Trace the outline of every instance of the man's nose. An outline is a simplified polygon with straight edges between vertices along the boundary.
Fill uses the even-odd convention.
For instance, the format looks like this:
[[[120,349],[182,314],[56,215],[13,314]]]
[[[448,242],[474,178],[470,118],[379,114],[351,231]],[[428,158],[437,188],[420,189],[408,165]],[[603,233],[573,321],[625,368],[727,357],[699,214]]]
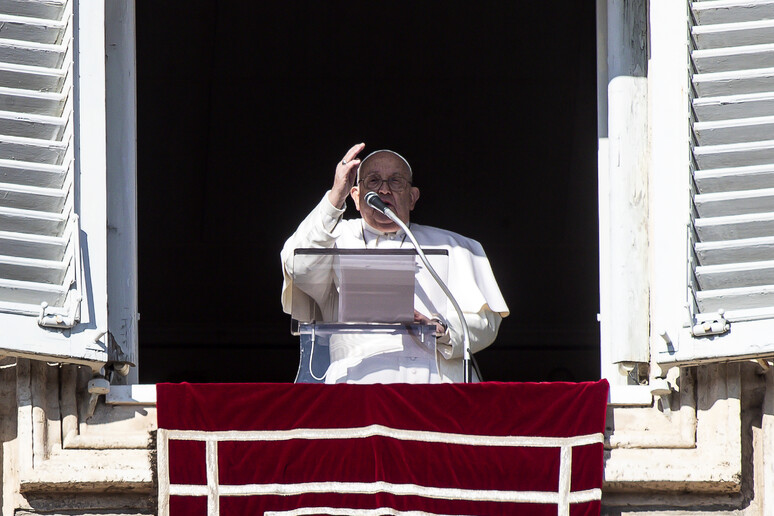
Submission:
[[[382,180],[378,190],[379,193],[392,193],[392,192],[389,186],[389,180]]]

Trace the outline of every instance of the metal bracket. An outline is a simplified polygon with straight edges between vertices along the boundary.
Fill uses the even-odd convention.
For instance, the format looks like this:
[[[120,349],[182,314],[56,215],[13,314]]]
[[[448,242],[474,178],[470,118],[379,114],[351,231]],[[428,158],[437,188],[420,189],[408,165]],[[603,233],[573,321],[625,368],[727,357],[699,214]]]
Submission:
[[[63,307],[51,309],[46,301],[42,303],[38,318],[38,324],[42,327],[65,329],[73,328],[80,320],[80,308],[83,290],[81,270],[81,249],[79,216],[73,212],[70,217],[68,225],[71,229],[72,237],[73,261],[73,278],[71,286],[75,286],[68,293]]]
[[[68,298],[68,307],[66,307],[67,314],[63,314],[53,310],[49,309],[49,305],[45,302],[41,303],[41,307],[38,318],[38,325],[42,327],[47,327],[65,329],[73,328],[80,320],[80,306],[81,296],[77,294]]]
[[[110,382],[105,378],[98,376],[89,381],[87,389],[89,394],[89,401],[86,415],[86,419],[91,418],[94,414],[99,396],[105,395],[110,392]]]
[[[720,309],[716,314],[697,314],[697,318],[691,328],[691,333],[694,337],[698,337],[720,335],[730,331],[730,322],[724,318],[724,310]]]

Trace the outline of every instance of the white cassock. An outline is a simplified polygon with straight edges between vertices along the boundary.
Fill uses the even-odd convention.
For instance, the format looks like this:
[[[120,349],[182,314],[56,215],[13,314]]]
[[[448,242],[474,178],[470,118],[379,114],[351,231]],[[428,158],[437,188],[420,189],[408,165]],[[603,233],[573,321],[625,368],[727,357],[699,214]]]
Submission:
[[[416,287],[415,308],[428,317],[439,315],[449,326],[448,334],[439,338],[435,349],[407,336],[373,336],[333,335],[330,344],[330,364],[325,383],[422,383],[461,382],[463,378],[463,343],[462,326],[452,305],[436,295],[430,296],[424,293],[438,290],[418,279]],[[412,223],[410,228],[423,249],[444,249],[448,251],[448,286],[461,308],[469,328],[471,350],[474,354],[494,342],[501,320],[510,313],[495,280],[486,255],[478,242],[449,231]],[[283,310],[291,314],[292,304],[294,250],[298,248],[339,248],[352,249],[375,248],[386,249],[403,247],[414,249],[402,231],[387,234],[370,227],[361,219],[342,220],[343,211],[330,204],[327,192],[321,201],[286,242],[281,253],[284,277],[282,293]],[[319,305],[325,305],[328,298],[321,293],[307,292]],[[322,313],[330,312],[332,307],[320,306]]]

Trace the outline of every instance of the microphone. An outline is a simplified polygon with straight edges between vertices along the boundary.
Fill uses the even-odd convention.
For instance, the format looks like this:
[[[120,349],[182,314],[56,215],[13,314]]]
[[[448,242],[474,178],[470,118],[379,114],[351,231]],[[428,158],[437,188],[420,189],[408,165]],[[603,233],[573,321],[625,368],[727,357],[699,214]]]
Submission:
[[[473,361],[470,346],[470,332],[462,311],[458,303],[445,283],[439,276],[426,257],[420,245],[409,227],[381,200],[376,192],[371,191],[366,194],[364,199],[368,205],[393,220],[406,234],[410,239],[416,250],[418,255],[426,267],[428,271],[441,288],[452,304],[459,318],[463,332],[463,379],[464,383],[470,383],[472,379],[472,367]]]
[[[388,210],[391,214],[392,211],[380,198],[376,192],[370,191],[365,196],[365,200],[367,204],[373,208],[389,217]]]

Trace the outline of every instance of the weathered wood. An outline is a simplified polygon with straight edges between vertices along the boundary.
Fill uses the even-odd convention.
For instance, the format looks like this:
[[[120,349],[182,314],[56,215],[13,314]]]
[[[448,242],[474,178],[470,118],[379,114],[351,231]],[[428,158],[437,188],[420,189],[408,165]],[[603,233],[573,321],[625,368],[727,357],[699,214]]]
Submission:
[[[756,142],[764,138],[770,139],[774,134],[774,116],[761,117],[704,122],[695,122],[694,131],[698,144],[702,146],[707,145],[729,144],[751,142]]]
[[[691,2],[691,9],[699,25],[743,22],[774,18],[774,1],[770,0],[719,0],[715,1],[697,1]]]
[[[697,98],[693,100],[693,106],[697,121],[702,122],[706,121],[742,118],[750,118],[760,116],[769,116],[774,115],[774,92],[766,91],[758,93]]]
[[[756,238],[703,242],[696,243],[695,249],[701,265],[713,265],[764,261],[774,259],[774,235]]]
[[[61,92],[66,83],[69,69],[46,68],[0,63],[0,87],[45,92]]]
[[[697,293],[698,302],[702,312],[716,312],[721,309],[728,310],[733,306],[733,310],[739,310],[763,308],[767,308],[774,305],[774,285],[760,286],[756,286],[750,287],[745,287],[711,290],[704,290]],[[749,341],[748,345],[754,345],[755,339]],[[724,353],[727,358],[729,354],[728,348]]]
[[[727,47],[692,51],[692,59],[697,71],[701,73],[711,73],[769,68],[774,66],[774,44],[763,44],[735,47]]]
[[[692,27],[691,32],[697,49],[703,49],[751,45],[770,42],[774,41],[774,19],[760,19],[752,21],[733,23],[699,25]]]
[[[768,188],[774,188],[774,164],[761,165],[745,167],[735,167],[719,169],[701,170],[695,172],[694,179],[699,192],[706,193],[722,192]]]
[[[11,112],[0,111],[0,134],[22,137],[47,139],[50,140],[61,140],[64,134],[68,122],[65,118],[31,114],[27,115]]]
[[[0,205],[25,210],[39,211],[53,213],[62,213],[68,198],[68,193],[67,189],[62,189],[0,183],[0,194],[2,198]]]
[[[0,226],[10,233],[29,232],[46,236],[61,236],[69,213],[50,213],[39,211],[27,210],[12,208],[0,207]]]
[[[709,169],[739,167],[743,166],[766,165],[774,163],[774,140],[766,140],[764,141],[748,142],[728,144],[699,146],[694,147],[694,157],[700,169]]]
[[[700,73],[693,76],[692,83],[700,97],[735,95],[757,93],[771,92],[774,81],[774,67],[747,70],[738,70],[710,73]]]
[[[645,1],[616,0],[607,3],[607,107],[607,122],[609,149],[606,181],[608,188],[606,204],[609,208],[606,218],[609,224],[609,253],[606,258],[607,268],[602,274],[608,274],[609,297],[607,313],[602,314],[605,334],[610,336],[603,353],[609,363],[634,362],[648,362],[648,336],[649,289],[647,277],[648,266],[648,141],[647,28],[647,6]]]
[[[2,247],[4,255],[43,260],[61,260],[65,254],[69,239],[64,237],[51,237],[31,234],[0,232],[0,247]]]
[[[0,255],[0,277],[10,280],[61,285],[68,266],[69,265],[59,261],[35,260],[24,259]]]
[[[767,189],[724,192],[695,195],[695,204],[700,217],[711,217],[757,213],[774,211],[774,188]]]
[[[66,13],[65,8],[67,4],[67,0],[1,0],[0,5],[4,13],[20,16],[53,20],[60,20]]]
[[[67,25],[66,22],[58,20],[50,20],[5,14],[0,15],[0,38],[12,40],[25,41],[48,44],[57,44],[61,42]]]
[[[62,188],[69,175],[70,163],[63,165],[55,165],[26,162],[4,159],[0,159],[0,183],[4,183],[53,188]]]
[[[764,287],[774,285],[774,260],[743,263],[735,263],[716,265],[700,266],[696,267],[696,274],[699,285],[703,292],[714,290],[743,288],[750,287]]]
[[[6,41],[0,40],[0,61],[7,63],[46,68],[59,68],[62,64],[69,48],[65,45],[54,45],[30,42],[11,41]]]
[[[18,281],[2,278],[0,281],[0,301],[22,305],[24,304],[36,307],[39,312],[39,305],[35,304],[41,299],[52,306],[56,306],[62,303],[66,295],[67,289],[59,285]]]
[[[728,240],[736,238],[752,238],[766,236],[774,234],[774,212],[767,213],[757,213],[731,216],[702,218],[695,221],[695,228],[701,240]]]
[[[15,88],[0,87],[0,110],[14,112],[59,117],[62,115],[68,98],[68,91],[63,91],[51,92],[27,90]]]

